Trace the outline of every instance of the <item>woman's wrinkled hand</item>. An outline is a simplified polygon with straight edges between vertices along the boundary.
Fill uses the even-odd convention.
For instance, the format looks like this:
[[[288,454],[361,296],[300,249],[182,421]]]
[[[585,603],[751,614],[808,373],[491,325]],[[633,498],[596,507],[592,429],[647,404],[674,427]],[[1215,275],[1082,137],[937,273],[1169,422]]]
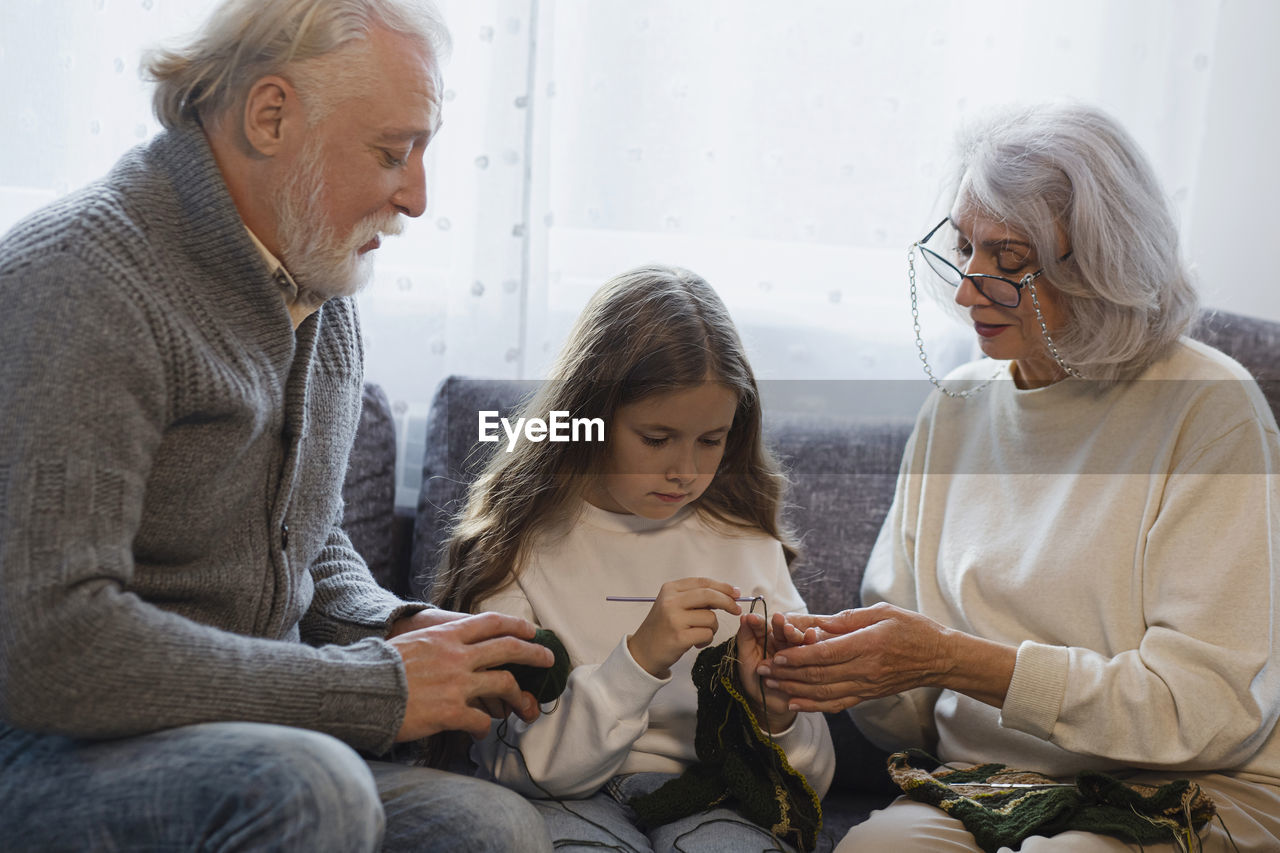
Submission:
[[[951,688],[998,707],[1003,702],[1016,660],[1016,649],[952,630],[918,613],[883,603],[830,615],[775,614],[771,627],[775,639],[791,645],[757,668],[768,688],[780,690],[790,697],[790,710],[836,712],[864,701],[888,696],[919,687],[933,686]]]

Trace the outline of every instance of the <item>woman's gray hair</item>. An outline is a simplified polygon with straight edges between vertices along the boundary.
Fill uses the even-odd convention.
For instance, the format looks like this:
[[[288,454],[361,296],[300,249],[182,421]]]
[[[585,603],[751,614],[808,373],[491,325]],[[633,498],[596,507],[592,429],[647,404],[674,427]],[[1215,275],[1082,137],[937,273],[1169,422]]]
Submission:
[[[1179,252],[1178,229],[1165,196],[1146,157],[1126,131],[1111,116],[1096,108],[1070,102],[1014,109],[967,127],[960,136],[957,200],[1011,226],[1029,237],[1047,278],[1065,298],[1069,318],[1064,329],[1054,331],[1054,342],[1065,361],[1093,380],[1132,379],[1168,351],[1196,317],[1199,301]],[[1061,261],[1061,239],[1064,233],[1071,256]]]
[[[343,99],[359,94],[363,88],[376,83],[366,61],[369,32],[377,26],[409,37],[421,43],[438,63],[451,46],[448,31],[431,0],[225,0],[212,14],[200,32],[183,48],[153,50],[143,61],[144,72],[157,83],[152,107],[161,125],[171,129],[191,121],[215,122],[242,101],[253,81],[276,73],[290,81],[307,107],[307,121],[313,125]]]

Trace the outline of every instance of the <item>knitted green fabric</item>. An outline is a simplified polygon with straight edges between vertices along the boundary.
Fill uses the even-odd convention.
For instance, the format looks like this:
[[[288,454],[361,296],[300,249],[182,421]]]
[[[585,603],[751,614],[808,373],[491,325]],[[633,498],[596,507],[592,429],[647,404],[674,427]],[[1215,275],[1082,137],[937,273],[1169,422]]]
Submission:
[[[699,761],[682,774],[651,793],[629,800],[643,827],[658,826],[715,807],[730,807],[792,846],[805,851],[814,849],[823,819],[818,798],[803,776],[791,767],[782,749],[762,730],[736,683],[736,636],[719,645],[705,649],[698,655],[691,673],[698,695],[695,749]]]
[[[1127,783],[1097,771],[1079,774],[1074,784],[1063,784],[1040,774],[1010,769],[1001,764],[986,764],[964,770],[930,772],[915,765],[929,761],[923,753],[914,750],[893,754],[888,761],[889,774],[908,797],[939,807],[962,822],[985,852],[993,853],[1003,846],[1017,848],[1022,840],[1032,835],[1051,836],[1070,830],[1094,832],[1137,844],[1179,842],[1188,850],[1200,849],[1195,833],[1217,813],[1212,800],[1192,781],[1183,779],[1156,786]],[[1019,787],[989,787],[994,784],[1023,786]]]
[[[550,648],[554,655],[554,664],[550,667],[539,667],[510,663],[497,667],[512,672],[521,688],[532,693],[537,701],[542,704],[550,703],[562,694],[566,686],[571,667],[567,651],[557,635],[549,629],[537,628],[533,642]]]

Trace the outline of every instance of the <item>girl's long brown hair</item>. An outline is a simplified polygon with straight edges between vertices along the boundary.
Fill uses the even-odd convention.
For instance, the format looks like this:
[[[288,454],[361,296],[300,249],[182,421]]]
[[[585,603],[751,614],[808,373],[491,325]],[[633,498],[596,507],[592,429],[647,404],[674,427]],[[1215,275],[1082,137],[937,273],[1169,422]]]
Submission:
[[[764,444],[759,393],[742,344],[722,300],[700,276],[678,267],[652,266],[631,270],[607,282],[587,304],[546,381],[517,416],[545,418],[550,411],[567,411],[570,418],[602,418],[608,430],[618,408],[655,394],[677,390],[713,379],[735,390],[739,402],[717,475],[694,505],[696,510],[724,526],[760,530],[781,541],[789,564],[797,554],[790,532],[783,527],[780,514],[787,480]],[[496,451],[470,490],[467,505],[456,523],[435,576],[432,600],[443,608],[467,612],[513,580],[534,534],[564,520],[578,507],[590,479],[603,469],[608,442],[522,442],[511,452]]]

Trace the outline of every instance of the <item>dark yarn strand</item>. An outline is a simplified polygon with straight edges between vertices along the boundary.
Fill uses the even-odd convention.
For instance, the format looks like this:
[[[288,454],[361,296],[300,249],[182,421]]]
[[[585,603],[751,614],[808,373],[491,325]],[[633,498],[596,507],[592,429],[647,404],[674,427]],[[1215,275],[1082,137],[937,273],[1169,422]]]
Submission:
[[[571,668],[569,657],[563,643],[551,629],[537,628],[533,642],[553,650],[554,664],[547,668],[507,663],[497,668],[510,671],[521,688],[533,694],[539,704],[547,704],[558,699],[566,687]],[[526,776],[545,798],[556,803],[567,812],[615,839],[618,845],[593,840],[561,839],[555,842],[555,848],[568,846],[596,848],[617,851],[621,853],[640,853],[606,827],[571,809],[566,803],[539,784],[529,771],[526,758],[520,748],[507,739],[508,718],[501,721],[495,732],[497,739],[518,757]]]
[[[507,740],[506,736],[509,718],[501,721],[495,732],[497,739],[518,757],[526,775],[530,781],[547,800],[554,802],[570,814],[617,840],[618,845],[593,840],[561,839],[554,841],[554,847],[558,848],[569,845],[613,850],[619,853],[641,853],[615,834],[607,827],[571,809],[565,801],[551,793],[535,780],[528,768],[527,760],[518,746]]]

